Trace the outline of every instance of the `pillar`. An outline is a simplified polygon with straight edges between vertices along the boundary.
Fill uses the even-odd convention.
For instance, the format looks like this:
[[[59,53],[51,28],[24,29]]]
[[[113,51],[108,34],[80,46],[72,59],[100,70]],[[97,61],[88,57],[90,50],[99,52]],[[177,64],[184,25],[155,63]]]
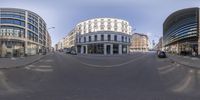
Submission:
[[[200,56],[200,37],[199,35],[198,46],[198,56]]]
[[[113,44],[110,44],[110,54],[113,55]]]
[[[107,44],[104,44],[104,55],[107,55],[107,46],[106,48]]]
[[[85,45],[85,51],[86,49],[85,54],[88,54],[88,47],[89,46]]]
[[[118,53],[121,54],[122,54],[122,46],[123,45],[119,44],[118,49]]]
[[[75,48],[75,52],[78,53],[78,48],[76,44]]]
[[[85,53],[84,52],[84,48],[82,44],[81,46],[81,54]]]
[[[127,50],[127,54],[129,54],[129,45],[127,45],[126,52]]]
[[[25,21],[26,19],[25,24],[25,28],[26,26],[25,31],[25,38],[24,51],[25,56],[27,56],[28,52],[28,46],[27,48],[28,44],[27,46],[28,42],[27,44],[28,39],[28,35],[27,37],[28,31],[28,27],[27,29],[28,25],[28,12],[26,10],[25,15]],[[39,38],[38,37],[38,39],[39,39]]]

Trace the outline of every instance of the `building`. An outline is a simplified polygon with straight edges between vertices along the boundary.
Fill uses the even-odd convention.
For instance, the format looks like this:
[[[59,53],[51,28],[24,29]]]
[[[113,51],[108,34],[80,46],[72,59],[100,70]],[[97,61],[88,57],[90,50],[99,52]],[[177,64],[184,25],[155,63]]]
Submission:
[[[155,47],[155,50],[158,50],[163,51],[163,37],[161,37]]]
[[[64,42],[63,46],[64,44],[64,50],[66,48],[70,48],[69,41],[69,36],[68,35],[65,37],[64,38],[63,44]]]
[[[128,22],[124,20],[112,18],[94,18],[96,19],[92,19],[81,22],[77,24],[75,28],[76,32],[76,49],[77,53],[86,54],[106,54],[104,55],[111,54],[125,54],[129,52],[129,48],[130,44],[131,36],[132,29]]]
[[[60,40],[59,41],[57,44],[57,50],[58,50],[62,51],[64,48],[64,38],[63,38]]]
[[[45,21],[38,15],[36,13],[26,10],[22,9],[10,8],[0,8],[0,56],[3,57],[21,56],[28,55],[33,55],[41,53],[47,52],[47,49],[51,47],[51,38],[47,30]]]
[[[55,48],[54,46],[56,52],[57,50],[58,52],[58,44],[55,44]]]
[[[76,30],[74,29],[71,31],[70,31],[64,39],[64,48],[68,48],[73,49],[75,50],[76,40]]]
[[[188,9],[183,9],[175,12],[168,16],[163,25],[163,39],[164,47],[165,51],[166,51],[179,54],[190,55],[199,55],[200,53],[200,36],[199,38],[200,30],[200,9],[198,8],[186,8]]]
[[[135,33],[133,34],[132,35],[131,45],[130,48],[130,52],[147,52],[149,48],[148,47],[148,36],[144,34],[139,33]]]
[[[52,50],[52,43],[50,34],[49,34],[47,30],[47,35],[46,42],[47,40],[46,45],[46,50],[47,52],[51,52]]]

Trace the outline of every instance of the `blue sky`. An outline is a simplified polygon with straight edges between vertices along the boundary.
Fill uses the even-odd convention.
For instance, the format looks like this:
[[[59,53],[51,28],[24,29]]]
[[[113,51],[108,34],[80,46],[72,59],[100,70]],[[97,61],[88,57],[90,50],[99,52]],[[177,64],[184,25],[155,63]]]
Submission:
[[[175,11],[180,9],[192,7],[200,7],[200,0],[0,0],[0,7],[5,7],[20,8],[30,10],[36,13],[42,17],[46,22],[48,27],[55,27],[55,29],[50,29],[49,31],[52,38],[53,46],[62,38],[67,35],[74,26],[81,21],[86,20],[91,18],[102,17],[111,17],[123,19],[129,21],[135,32],[143,33],[148,35],[150,39],[150,43],[153,39],[157,42],[159,37],[162,36],[162,25],[167,16],[168,16]]]

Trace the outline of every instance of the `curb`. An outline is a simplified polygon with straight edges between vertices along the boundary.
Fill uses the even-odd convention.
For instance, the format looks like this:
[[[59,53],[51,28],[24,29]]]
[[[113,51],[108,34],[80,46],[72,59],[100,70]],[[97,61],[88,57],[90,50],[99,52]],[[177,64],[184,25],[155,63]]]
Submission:
[[[179,63],[177,64],[183,65],[190,68],[195,69],[200,69],[200,67],[192,66],[191,65],[182,63],[173,59],[168,56],[168,60],[169,59],[174,62]]]
[[[0,70],[3,69],[1,70],[7,69],[11,69],[15,68],[15,69],[17,68],[21,68],[26,66],[37,62],[42,59],[48,55],[50,55],[48,54],[46,55],[45,55],[31,62],[24,64],[11,67],[6,67],[0,68]]]

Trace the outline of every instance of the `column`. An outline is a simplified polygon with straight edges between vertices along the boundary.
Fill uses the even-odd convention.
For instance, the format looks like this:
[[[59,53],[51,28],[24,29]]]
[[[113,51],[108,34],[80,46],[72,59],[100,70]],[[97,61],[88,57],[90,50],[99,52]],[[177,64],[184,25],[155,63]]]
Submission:
[[[27,44],[28,38],[27,36],[28,32],[28,12],[26,10],[25,15],[25,28],[26,26],[25,31],[25,38],[24,51],[25,56],[27,56],[28,52],[28,47],[27,46],[28,42]]]
[[[118,53],[121,54],[122,54],[122,46],[123,45],[119,44],[118,49]]]
[[[85,54],[88,54],[88,47],[89,46],[85,45],[85,50],[86,48]]]
[[[199,36],[198,45],[198,56],[200,56],[200,38]]]
[[[107,55],[107,46],[106,48],[107,44],[104,44],[104,55]]]
[[[179,54],[179,46],[177,41],[176,50],[176,54]]]
[[[75,48],[75,52],[78,53],[78,48],[76,44]]]
[[[81,54],[85,53],[84,52],[84,49],[82,44],[81,46]]]
[[[198,56],[200,56],[200,26],[198,24],[199,28],[198,27],[199,32],[198,30],[199,34],[198,45]],[[200,17],[197,18],[199,18],[198,20],[200,21],[200,18]],[[200,16],[200,12],[199,11],[199,16]]]
[[[113,44],[110,44],[110,54],[113,55]]]
[[[126,51],[127,49],[127,54],[129,54],[129,45],[127,45]]]

